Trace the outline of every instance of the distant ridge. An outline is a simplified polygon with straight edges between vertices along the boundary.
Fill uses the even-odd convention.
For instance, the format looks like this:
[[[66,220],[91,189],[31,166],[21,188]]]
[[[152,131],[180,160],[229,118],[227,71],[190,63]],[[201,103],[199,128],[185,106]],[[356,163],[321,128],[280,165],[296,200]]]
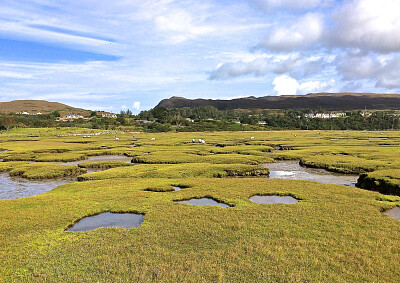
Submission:
[[[388,109],[395,110],[400,109],[400,94],[387,94],[365,93],[311,93],[313,94],[301,95],[267,96],[261,97],[248,97],[229,100],[195,99],[188,99],[180,97],[172,97],[161,101],[156,107],[175,108],[209,106],[213,106],[220,110],[243,109],[304,109],[308,108],[313,109],[322,108],[328,110],[361,110],[365,109],[376,110],[383,110]]]
[[[69,106],[61,103],[55,102],[50,102],[43,100],[16,100],[8,102],[0,102],[0,113],[4,114],[8,113],[9,114],[14,114],[18,112],[22,112],[25,111],[32,114],[39,112],[43,114],[48,114],[56,110],[62,115],[69,114],[75,114],[79,115],[86,116],[90,115],[90,111],[82,109]]]

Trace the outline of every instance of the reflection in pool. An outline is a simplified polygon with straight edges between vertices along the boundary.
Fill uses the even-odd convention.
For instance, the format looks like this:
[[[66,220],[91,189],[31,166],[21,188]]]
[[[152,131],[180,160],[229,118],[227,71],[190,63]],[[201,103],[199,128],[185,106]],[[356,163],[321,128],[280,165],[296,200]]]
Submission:
[[[250,199],[253,202],[261,204],[269,204],[278,203],[289,204],[296,203],[299,201],[298,200],[291,196],[282,196],[274,195],[264,196],[257,195],[250,197]]]
[[[143,214],[129,213],[120,213],[106,212],[95,215],[83,218],[77,222],[71,227],[66,230],[76,232],[81,231],[88,231],[103,227],[118,227],[127,229],[140,226],[143,221],[144,216]]]
[[[192,205],[198,205],[202,206],[206,205],[213,206],[218,206],[226,208],[226,207],[230,207],[229,205],[222,203],[219,202],[211,198],[206,198],[193,198],[189,200],[178,201],[181,203],[184,203]]]
[[[400,207],[397,207],[397,206],[393,208],[387,211],[386,210],[386,214],[395,219],[400,220]]]
[[[349,186],[353,186],[357,183],[358,175],[352,175],[336,173],[327,171],[328,170],[313,168],[309,168],[301,166],[298,161],[281,161],[276,163],[264,164],[264,167],[268,167],[270,171],[269,178],[287,179],[300,180],[306,180],[315,181],[323,183],[344,185]]]
[[[0,199],[13,199],[26,197],[41,194],[53,189],[61,185],[73,182],[75,182],[75,178],[59,179],[50,179],[32,180],[19,177],[13,177],[8,174],[10,173],[0,173]]]

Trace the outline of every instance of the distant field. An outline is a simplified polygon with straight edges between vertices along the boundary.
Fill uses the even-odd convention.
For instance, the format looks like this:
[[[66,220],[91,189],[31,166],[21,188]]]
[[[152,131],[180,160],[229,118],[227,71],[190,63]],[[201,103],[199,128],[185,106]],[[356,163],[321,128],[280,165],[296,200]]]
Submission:
[[[91,282],[185,281],[196,282],[258,282],[262,281],[283,282],[293,281],[350,282],[396,282],[400,277],[400,221],[391,218],[382,212],[400,204],[400,187],[397,174],[400,170],[400,132],[319,131],[234,132],[202,133],[165,133],[151,134],[75,129],[17,129],[3,132],[0,137],[0,172],[7,172],[28,179],[60,178],[66,176],[77,176],[81,181],[61,186],[49,192],[31,197],[11,200],[0,200],[0,282],[72,282],[76,281]],[[299,160],[304,166],[323,168],[334,172],[363,174],[369,190],[307,181],[266,179],[268,163],[287,159]],[[133,212],[145,214],[142,225],[136,229],[102,228],[87,232],[69,232],[65,229],[81,218],[106,211],[117,212]],[[257,204],[248,200],[252,195],[273,195],[296,197],[300,202],[293,204]],[[208,197],[232,206],[227,208],[183,204],[176,201]],[[89,156],[122,155],[131,157],[135,165],[120,161],[84,162]],[[382,186],[391,190],[392,195],[385,195],[371,190],[383,191]],[[84,173],[91,168],[98,168],[106,171]],[[70,161],[83,162],[78,165],[64,165]],[[180,191],[173,191],[174,186],[182,187]]]

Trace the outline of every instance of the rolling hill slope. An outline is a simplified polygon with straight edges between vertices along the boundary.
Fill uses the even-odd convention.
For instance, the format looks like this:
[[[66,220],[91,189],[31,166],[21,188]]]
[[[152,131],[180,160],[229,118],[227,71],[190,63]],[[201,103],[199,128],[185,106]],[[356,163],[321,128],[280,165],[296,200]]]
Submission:
[[[322,108],[328,110],[357,110],[368,109],[372,110],[395,109],[400,109],[400,94],[386,94],[364,93],[316,93],[307,95],[277,96],[249,97],[227,100],[197,99],[188,99],[180,97],[173,97],[161,101],[156,107],[175,108],[209,106],[213,106],[221,110],[236,109],[304,109],[308,108],[313,109]]]
[[[78,108],[75,108],[61,103],[55,102],[50,102],[42,100],[15,100],[8,102],[0,102],[0,113],[4,114],[6,113],[10,114],[14,114],[17,112],[21,112],[25,111],[29,113],[36,113],[40,112],[43,114],[47,114],[57,110],[59,111],[61,115],[70,114],[76,114],[86,116],[90,115],[90,111]]]

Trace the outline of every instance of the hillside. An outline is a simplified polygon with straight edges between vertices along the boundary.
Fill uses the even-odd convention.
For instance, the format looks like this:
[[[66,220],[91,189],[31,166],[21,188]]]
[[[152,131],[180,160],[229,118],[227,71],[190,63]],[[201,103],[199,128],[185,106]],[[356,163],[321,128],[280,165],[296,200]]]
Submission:
[[[247,97],[229,100],[195,99],[188,99],[180,97],[173,97],[161,101],[156,107],[175,108],[209,106],[214,106],[220,110],[237,109],[304,109],[308,108],[313,109],[322,108],[328,110],[351,110],[368,109],[373,110],[396,109],[400,109],[400,94],[386,94],[364,93],[313,93],[315,94],[284,96]]]
[[[29,113],[37,113],[39,112],[43,114],[47,114],[57,110],[59,111],[61,115],[70,114],[76,114],[86,116],[90,115],[90,111],[78,108],[75,108],[61,103],[55,102],[50,102],[42,100],[16,100],[9,102],[0,102],[0,113],[5,114],[3,113],[14,114],[17,112],[21,112],[25,111]]]

